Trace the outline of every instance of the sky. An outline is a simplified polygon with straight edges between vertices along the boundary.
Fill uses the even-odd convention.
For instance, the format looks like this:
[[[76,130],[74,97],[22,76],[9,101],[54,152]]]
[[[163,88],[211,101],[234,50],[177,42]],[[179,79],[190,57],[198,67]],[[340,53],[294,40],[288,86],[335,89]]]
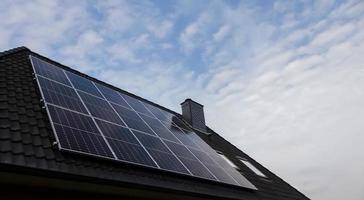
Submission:
[[[225,138],[312,199],[329,200],[364,200],[364,1],[356,0],[341,1],[319,0],[273,1],[201,0],[165,1],[161,0],[149,1],[55,1],[24,1],[2,0],[0,6],[0,51],[23,45],[38,53],[171,109],[180,112],[180,102],[189,97],[204,105],[207,124]]]

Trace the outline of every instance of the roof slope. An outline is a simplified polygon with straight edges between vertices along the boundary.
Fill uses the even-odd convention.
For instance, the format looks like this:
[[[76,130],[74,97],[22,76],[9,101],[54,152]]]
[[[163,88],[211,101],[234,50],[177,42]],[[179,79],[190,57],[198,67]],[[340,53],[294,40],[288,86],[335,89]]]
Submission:
[[[47,60],[55,64],[98,82],[102,84],[107,84],[62,65],[30,51],[25,46],[0,53],[0,165],[1,169],[12,171],[18,169],[11,166],[20,166],[22,173],[31,168],[31,173],[38,173],[49,176],[63,176],[67,174],[70,178],[80,180],[91,177],[94,182],[106,181],[110,184],[122,185],[127,183],[129,187],[144,188],[151,190],[162,190],[169,193],[180,192],[206,198],[220,198],[225,197],[233,199],[255,199],[257,194],[263,199],[308,199],[292,187],[257,163],[245,154],[215,133],[208,138],[204,134],[199,135],[212,147],[223,152],[241,168],[243,173],[259,190],[255,192],[227,186],[198,179],[181,177],[180,175],[168,173],[117,163],[61,152],[52,145],[55,139],[50,127],[50,123],[40,101],[40,95],[38,87],[33,78],[31,65],[28,56],[33,55]],[[243,156],[247,158],[269,176],[270,180],[262,180],[254,175],[240,163],[236,163],[236,155]],[[135,95],[128,93],[141,100],[150,103],[179,116],[179,114]]]

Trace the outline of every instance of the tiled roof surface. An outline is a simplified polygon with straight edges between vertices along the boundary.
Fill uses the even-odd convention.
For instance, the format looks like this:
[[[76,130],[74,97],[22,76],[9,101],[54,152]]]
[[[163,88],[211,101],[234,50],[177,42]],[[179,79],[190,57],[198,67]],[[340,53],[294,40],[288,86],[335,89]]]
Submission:
[[[55,140],[45,111],[42,107],[38,87],[33,79],[32,70],[28,56],[31,55],[39,56],[23,46],[4,52],[0,53],[0,166],[16,166],[53,173],[68,174],[80,177],[91,177],[100,180],[109,180],[113,183],[126,183],[136,187],[142,185],[151,188],[161,188],[171,191],[180,191],[193,194],[200,195],[241,199],[257,199],[256,194],[262,199],[309,199],[259,164],[215,133],[208,137],[203,134],[199,135],[215,149],[221,151],[237,164],[245,176],[257,187],[258,191],[254,192],[210,182],[154,170],[136,167],[89,157],[60,152],[53,144]],[[240,156],[246,158],[270,178],[262,179],[254,174],[242,164],[236,161],[235,156]]]

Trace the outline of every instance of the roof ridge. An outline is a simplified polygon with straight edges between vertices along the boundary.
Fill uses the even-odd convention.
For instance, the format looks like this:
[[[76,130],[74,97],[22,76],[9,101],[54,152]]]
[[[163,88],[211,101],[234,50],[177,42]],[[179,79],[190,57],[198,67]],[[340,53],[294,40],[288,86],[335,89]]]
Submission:
[[[0,52],[0,57],[6,56],[9,55],[16,53],[20,51],[25,51],[23,50],[31,51],[30,49],[25,46],[21,46],[17,47],[10,49]]]

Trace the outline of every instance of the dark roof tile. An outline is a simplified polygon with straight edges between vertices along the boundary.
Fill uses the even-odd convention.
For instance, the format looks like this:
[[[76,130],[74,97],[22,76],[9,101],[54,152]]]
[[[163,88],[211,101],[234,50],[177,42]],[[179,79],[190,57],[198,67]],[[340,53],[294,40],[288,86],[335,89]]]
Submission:
[[[3,129],[11,127],[10,126],[10,120],[6,118],[7,119],[1,118],[0,119],[0,129],[3,128]]]
[[[10,144],[12,144],[10,140],[0,140],[0,152],[8,152],[12,150],[12,145]]]
[[[3,109],[1,110],[0,111],[0,118],[4,119],[5,117],[6,119],[9,118],[9,112],[7,110]]]
[[[0,128],[0,140],[9,139],[11,138],[10,130],[5,128]]]
[[[8,102],[6,102],[2,101],[1,103],[0,101],[0,110],[3,110],[8,109]],[[2,92],[1,91],[3,90],[0,89],[0,95]],[[6,93],[7,89],[6,91],[5,89],[3,93]]]
[[[1,163],[5,163],[9,164],[7,163],[12,163],[13,157],[14,155],[10,152],[2,152],[0,149],[0,161]],[[1,141],[0,144],[1,146]]]
[[[22,136],[21,132],[17,131],[12,131],[11,138],[11,139],[13,142],[17,142],[22,141]]]
[[[31,144],[33,140],[31,134],[29,133],[22,133],[22,137],[21,135],[22,139],[22,142],[25,144]]]
[[[12,160],[12,162],[16,165],[21,165],[21,166],[25,165],[25,158],[23,154],[15,154],[17,155],[13,155]]]
[[[11,121],[10,130],[15,131],[20,131],[20,123],[17,121]]]
[[[33,148],[35,155],[37,158],[41,158],[45,157],[45,154],[42,146],[34,146]]]
[[[31,156],[25,156],[25,165],[29,167],[35,167],[37,166],[36,159],[35,157]]]
[[[12,146],[11,149],[12,147],[12,152],[15,154],[20,154],[24,153],[23,146],[23,144],[19,142],[13,142],[11,146]]]
[[[33,141],[32,142],[34,146],[41,146],[42,144],[42,140],[40,136],[38,135],[33,135],[32,137]]]
[[[34,150],[32,149],[34,149],[32,144],[24,144],[23,148],[24,150],[24,154],[25,156],[29,156],[34,155]]]
[[[44,149],[44,151],[46,159],[51,160],[51,159],[55,159],[55,155],[53,150],[51,148],[48,148]]]
[[[41,159],[36,159],[36,162],[37,168],[45,169],[49,169],[49,162],[47,160]]]
[[[50,141],[49,137],[43,137],[42,140],[42,144],[43,148],[50,148],[52,145]]]

